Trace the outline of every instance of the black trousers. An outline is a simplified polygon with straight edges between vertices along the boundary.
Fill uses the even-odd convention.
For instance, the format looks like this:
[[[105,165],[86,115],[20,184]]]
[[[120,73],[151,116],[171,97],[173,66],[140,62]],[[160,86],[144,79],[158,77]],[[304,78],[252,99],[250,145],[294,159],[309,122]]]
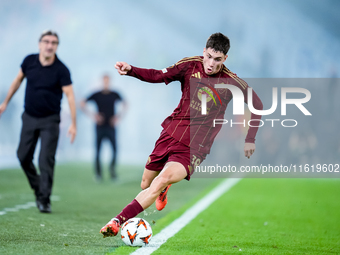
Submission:
[[[109,140],[112,148],[112,157],[110,165],[110,176],[113,180],[117,177],[115,168],[116,162],[117,149],[116,142],[116,132],[115,128],[108,126],[96,126],[96,156],[95,160],[96,164],[95,171],[97,178],[102,178],[102,169],[100,159],[100,154],[102,142],[105,138]]]
[[[25,111],[22,115],[22,127],[19,146],[17,151],[17,155],[23,169],[28,179],[30,186],[35,192],[36,198],[43,203],[50,203],[50,197],[52,190],[55,161],[55,156],[58,142],[60,117],[58,114],[42,118],[37,118],[30,116]],[[40,175],[33,163],[34,152],[39,138],[41,143],[41,147],[39,155],[39,165]]]

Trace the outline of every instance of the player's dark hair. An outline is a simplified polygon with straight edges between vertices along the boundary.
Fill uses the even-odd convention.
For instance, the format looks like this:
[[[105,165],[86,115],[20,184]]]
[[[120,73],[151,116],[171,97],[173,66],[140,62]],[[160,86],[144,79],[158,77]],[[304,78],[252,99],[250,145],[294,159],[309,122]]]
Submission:
[[[230,48],[230,42],[229,38],[221,33],[213,33],[208,39],[206,45],[206,49],[211,48],[215,51],[218,52],[218,51],[223,53],[226,56]]]
[[[59,42],[59,38],[56,32],[51,30],[48,30],[44,31],[41,35],[39,39],[39,42],[41,42],[42,38],[45,36],[50,35],[55,36],[58,40],[58,44]]]

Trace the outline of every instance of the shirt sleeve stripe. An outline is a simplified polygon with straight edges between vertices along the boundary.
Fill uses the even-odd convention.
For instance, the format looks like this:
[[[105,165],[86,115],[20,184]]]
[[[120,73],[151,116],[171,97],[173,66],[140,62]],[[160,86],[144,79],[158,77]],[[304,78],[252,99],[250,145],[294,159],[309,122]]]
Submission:
[[[238,77],[235,73],[231,72],[228,68],[224,67],[223,72],[230,76],[232,78],[241,85],[242,88],[245,89],[248,87],[248,84],[243,80]]]

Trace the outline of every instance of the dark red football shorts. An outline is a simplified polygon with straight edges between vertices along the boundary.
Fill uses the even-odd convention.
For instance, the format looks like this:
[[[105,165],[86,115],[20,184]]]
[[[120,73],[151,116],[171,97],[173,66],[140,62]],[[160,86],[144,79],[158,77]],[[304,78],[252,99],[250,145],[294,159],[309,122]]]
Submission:
[[[145,166],[146,169],[153,171],[162,171],[162,170],[167,162],[177,162],[182,164],[185,168],[187,172],[187,175],[185,179],[190,180],[190,177],[193,173],[196,166],[200,165],[207,155],[196,151],[171,137],[168,133],[163,130],[159,138],[156,142],[154,150],[151,153]]]

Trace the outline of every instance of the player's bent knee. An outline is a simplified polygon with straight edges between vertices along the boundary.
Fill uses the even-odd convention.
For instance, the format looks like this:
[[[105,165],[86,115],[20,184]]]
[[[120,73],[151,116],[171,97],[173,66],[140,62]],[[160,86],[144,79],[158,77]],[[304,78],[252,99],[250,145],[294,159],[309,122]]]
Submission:
[[[159,193],[170,184],[171,184],[171,179],[166,176],[161,176],[163,175],[159,176],[154,180],[152,187],[153,185],[153,189],[156,193],[160,192]]]
[[[141,185],[141,189],[143,190],[147,189],[150,185],[150,182],[146,180],[142,180]]]
[[[145,168],[144,171],[142,178],[141,185],[141,187],[143,190],[148,188],[151,184],[153,180],[159,173],[160,172],[149,170]]]
[[[175,162],[168,162],[165,166],[165,167],[161,175],[162,177],[167,179],[168,184],[170,184],[178,182],[182,180],[187,176],[187,172],[185,168],[181,163]]]

